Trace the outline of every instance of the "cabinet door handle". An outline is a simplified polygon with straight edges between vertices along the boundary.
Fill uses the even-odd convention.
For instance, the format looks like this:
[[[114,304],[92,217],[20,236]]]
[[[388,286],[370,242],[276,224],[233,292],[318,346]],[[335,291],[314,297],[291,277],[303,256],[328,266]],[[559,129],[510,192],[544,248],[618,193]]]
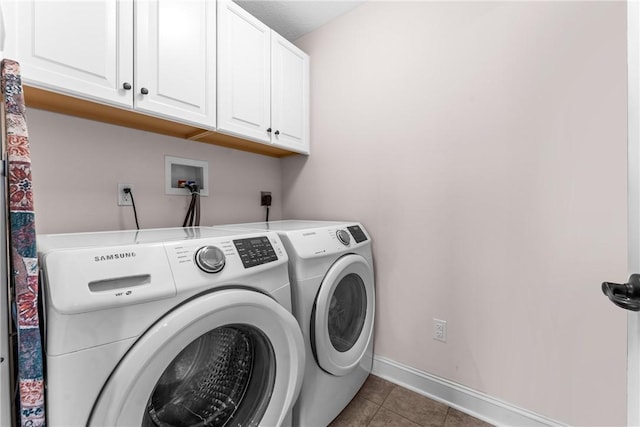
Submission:
[[[126,90],[130,90],[132,89],[132,85],[130,83],[126,82],[124,83],[123,84],[123,88]]]
[[[142,89],[141,87],[141,94],[146,95],[149,93],[148,89],[143,87]]]
[[[275,133],[275,135],[279,135],[280,134],[279,130],[276,130]]]
[[[272,131],[272,128],[268,128],[266,131],[269,133],[273,132]]]

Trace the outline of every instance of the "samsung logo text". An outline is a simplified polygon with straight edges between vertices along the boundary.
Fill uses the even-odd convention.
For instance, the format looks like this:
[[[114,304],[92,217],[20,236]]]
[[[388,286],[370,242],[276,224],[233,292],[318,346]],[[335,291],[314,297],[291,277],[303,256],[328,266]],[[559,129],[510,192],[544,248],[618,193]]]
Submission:
[[[105,255],[97,256],[94,257],[94,261],[97,262],[116,260],[117,260],[136,257],[136,253],[134,252],[126,252],[122,253],[117,253]]]

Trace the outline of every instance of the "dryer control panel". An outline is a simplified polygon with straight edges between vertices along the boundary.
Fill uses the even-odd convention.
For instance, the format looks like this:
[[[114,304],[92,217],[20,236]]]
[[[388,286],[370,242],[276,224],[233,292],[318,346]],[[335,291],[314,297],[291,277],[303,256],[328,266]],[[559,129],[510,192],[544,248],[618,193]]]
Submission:
[[[278,258],[269,240],[266,236],[261,236],[257,237],[233,240],[235,246],[242,261],[244,267],[248,268],[278,260]]]
[[[358,225],[354,225],[352,226],[348,226],[347,228],[357,243],[360,243],[367,240],[367,237],[360,226]]]

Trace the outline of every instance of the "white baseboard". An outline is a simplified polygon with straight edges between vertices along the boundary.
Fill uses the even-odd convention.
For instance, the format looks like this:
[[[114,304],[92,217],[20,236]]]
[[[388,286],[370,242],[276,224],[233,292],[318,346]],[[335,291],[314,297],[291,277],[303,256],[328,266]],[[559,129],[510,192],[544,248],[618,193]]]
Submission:
[[[459,384],[413,368],[394,361],[381,356],[375,355],[373,365],[373,374],[394,383],[437,401],[444,403],[449,406],[496,426],[522,427],[531,426],[566,427],[567,425],[510,404]]]

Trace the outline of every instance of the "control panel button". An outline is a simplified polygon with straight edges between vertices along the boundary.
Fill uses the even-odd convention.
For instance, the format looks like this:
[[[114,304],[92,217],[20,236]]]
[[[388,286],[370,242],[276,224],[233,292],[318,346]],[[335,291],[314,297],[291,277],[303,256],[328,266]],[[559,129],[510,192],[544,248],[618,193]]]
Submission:
[[[195,261],[198,267],[205,272],[210,273],[215,273],[219,272],[224,268],[226,260],[225,256],[222,250],[215,246],[205,246],[198,249],[195,254]]]
[[[343,245],[348,246],[350,243],[351,238],[349,234],[344,230],[341,229],[336,232],[336,235],[338,239]]]

